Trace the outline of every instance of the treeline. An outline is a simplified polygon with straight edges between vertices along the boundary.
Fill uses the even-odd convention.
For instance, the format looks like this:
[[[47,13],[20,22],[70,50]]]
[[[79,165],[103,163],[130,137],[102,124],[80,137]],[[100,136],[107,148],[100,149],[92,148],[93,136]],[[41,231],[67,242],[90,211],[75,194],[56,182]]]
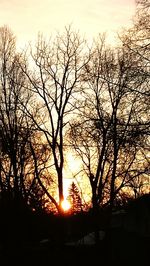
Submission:
[[[137,8],[132,28],[123,32],[119,37],[120,45],[114,48],[107,45],[104,35],[99,35],[90,48],[88,42],[70,27],[65,28],[65,32],[48,41],[43,36],[39,34],[36,45],[21,53],[17,52],[15,36],[7,26],[0,27],[0,197],[1,207],[6,206],[13,202],[16,206],[24,204],[28,206],[33,210],[62,212],[61,203],[63,199],[63,175],[65,163],[65,155],[70,151],[74,151],[81,160],[81,167],[79,175],[88,180],[91,188],[91,205],[95,210],[101,206],[108,206],[112,207],[117,204],[121,204],[129,197],[137,197],[149,191],[149,184],[150,162],[149,156],[150,148],[149,144],[150,114],[150,76],[149,72],[150,64],[150,24],[149,1],[142,1],[137,2]],[[82,195],[78,190],[74,196],[73,187],[70,195],[72,202],[76,196],[76,202],[73,207],[77,206],[83,209],[81,201]]]

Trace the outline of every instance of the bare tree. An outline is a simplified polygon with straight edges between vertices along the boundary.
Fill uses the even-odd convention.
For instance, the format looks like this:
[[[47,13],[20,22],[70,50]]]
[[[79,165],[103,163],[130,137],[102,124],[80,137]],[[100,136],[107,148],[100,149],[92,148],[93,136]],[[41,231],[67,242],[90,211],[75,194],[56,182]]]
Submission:
[[[105,40],[101,38],[93,51],[90,62],[85,66],[85,75],[83,79],[85,88],[82,99],[79,103],[79,115],[76,120],[72,122],[70,134],[71,138],[71,142],[82,160],[85,172],[89,179],[91,186],[93,208],[97,209],[99,205],[109,204],[112,210],[116,196],[123,187],[132,179],[142,174],[147,173],[147,162],[143,165],[142,147],[147,135],[149,131],[149,123],[143,123],[142,118],[145,112],[145,106],[142,99],[136,91],[132,90],[133,86],[137,88],[142,85],[138,83],[137,76],[133,72],[133,66],[137,65],[132,59],[132,55],[128,54],[124,48],[114,51],[105,47]]]
[[[139,113],[141,117],[140,118],[140,123],[147,128],[147,137],[144,142],[141,146],[141,153],[144,158],[143,163],[146,162],[147,173],[149,173],[150,162],[149,157],[150,146],[149,137],[149,133],[150,119],[149,121],[150,113],[149,105],[150,97],[150,55],[150,5],[149,1],[145,0],[137,0],[136,3],[137,3],[136,12],[134,19],[134,23],[132,28],[122,34],[121,38],[124,48],[129,55],[135,63],[132,66],[131,71],[131,75],[134,75],[137,86],[133,85],[130,89],[138,94],[139,104],[142,107]],[[141,175],[137,177],[137,183],[135,178],[130,184],[135,191],[140,190],[145,187],[149,192],[148,185],[149,181],[146,179],[149,179],[148,174],[141,176]],[[140,178],[140,183],[139,181]],[[139,183],[139,188],[138,186]]]
[[[128,30],[121,35],[120,37],[123,43],[124,48],[130,53],[130,57],[132,54],[132,60],[136,61],[136,66],[135,64],[136,70],[134,67],[134,74],[136,74],[139,78],[139,82],[142,86],[138,88],[139,92],[143,93],[148,97],[150,96],[149,91],[149,79],[150,57],[150,11],[150,6],[149,1],[141,0],[142,1],[137,0],[137,5],[136,12],[133,23],[134,21],[133,27]]]
[[[1,72],[0,81],[0,185],[1,193],[6,199],[6,195],[11,200],[15,200],[16,204],[20,204],[20,202],[29,203],[33,189],[33,183],[35,189],[35,178],[34,174],[36,169],[32,170],[34,163],[34,159],[32,155],[31,144],[34,145],[34,153],[39,152],[37,162],[39,167],[41,164],[40,172],[43,173],[43,168],[46,162],[50,157],[46,156],[48,149],[45,149],[44,156],[41,151],[45,145],[40,141],[39,145],[40,149],[35,148],[35,138],[39,140],[39,138],[33,122],[26,114],[24,106],[30,106],[33,101],[32,93],[28,89],[28,81],[20,66],[22,63],[26,64],[24,56],[17,53],[15,45],[15,37],[8,27],[5,26],[0,29],[0,68]],[[34,117],[36,117],[36,108],[34,111]]]
[[[26,118],[25,114],[20,106],[19,99],[24,98],[24,104],[26,105],[28,102],[30,97],[28,93],[24,92],[24,87],[26,79],[21,70],[18,63],[21,59],[20,55],[16,53],[15,48],[15,38],[13,34],[10,29],[5,26],[0,29],[0,66],[1,70],[0,83],[0,120],[1,142],[1,189],[3,190],[5,185],[9,191],[13,185],[13,190],[16,197],[19,193],[20,188],[23,194],[25,193],[24,180],[23,182],[24,161],[25,157],[27,140],[30,135],[32,131],[32,124]]]
[[[68,120],[73,113],[74,109],[74,98],[78,94],[80,83],[80,78],[82,74],[83,68],[87,62],[88,59],[84,56],[83,50],[85,42],[79,38],[78,33],[72,32],[71,28],[69,27],[65,29],[65,34],[63,35],[58,34],[54,41],[46,42],[42,36],[39,36],[36,47],[32,53],[32,57],[35,68],[35,72],[30,72],[26,69],[23,70],[31,84],[31,90],[36,94],[37,98],[42,106],[40,110],[41,118],[41,122],[39,123],[30,112],[30,109],[26,110],[29,116],[31,117],[38,129],[44,133],[46,140],[52,152],[53,160],[56,175],[58,182],[59,205],[63,199],[63,178],[64,156],[64,138],[65,128],[68,124]]]

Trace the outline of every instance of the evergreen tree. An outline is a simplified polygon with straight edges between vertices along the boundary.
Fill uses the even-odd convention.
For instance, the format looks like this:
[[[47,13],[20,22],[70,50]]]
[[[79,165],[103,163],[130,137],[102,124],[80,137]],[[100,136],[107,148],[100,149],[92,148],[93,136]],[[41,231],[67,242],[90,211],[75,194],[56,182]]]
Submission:
[[[82,201],[79,190],[77,186],[74,182],[72,182],[69,188],[69,190],[68,201],[69,201],[71,205],[71,209],[72,213],[77,213],[81,211],[82,209]]]

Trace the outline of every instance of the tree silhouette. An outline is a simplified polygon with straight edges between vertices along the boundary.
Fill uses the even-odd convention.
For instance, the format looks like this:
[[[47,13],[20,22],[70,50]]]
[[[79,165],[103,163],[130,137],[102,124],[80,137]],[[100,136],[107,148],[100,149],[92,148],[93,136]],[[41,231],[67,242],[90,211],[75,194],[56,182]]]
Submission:
[[[82,162],[84,177],[88,177],[92,193],[92,204],[95,209],[103,205],[108,205],[112,207],[117,194],[124,193],[123,188],[127,186],[137,191],[136,180],[140,180],[140,188],[144,184],[143,180],[149,175],[149,106],[148,102],[149,92],[149,6],[147,1],[138,1],[138,6],[133,28],[128,31],[121,37],[122,43],[120,47],[112,48],[107,46],[104,36],[100,36],[93,44],[91,50],[87,49],[85,41],[80,38],[78,33],[72,31],[70,27],[65,29],[65,34],[57,34],[55,40],[48,42],[40,35],[37,42],[36,49],[31,50],[32,64],[32,70],[25,56],[17,53],[15,49],[15,38],[7,27],[1,28],[0,47],[1,73],[0,80],[1,84],[0,107],[0,147],[1,151],[0,162],[0,185],[2,192],[5,187],[16,195],[20,193],[29,200],[31,190],[38,184],[60,213],[63,196],[63,174],[65,154],[70,146],[75,149]],[[53,188],[54,183],[58,191],[55,195],[50,192]],[[50,189],[46,188],[49,183]]]
[[[13,34],[9,28],[5,26],[0,28],[0,68],[1,72],[0,81],[0,130],[1,136],[0,140],[1,174],[1,191],[9,191],[10,195],[11,193],[17,198],[19,194],[26,198],[26,192],[24,176],[25,165],[29,155],[28,144],[28,140],[32,133],[33,127],[33,123],[26,116],[20,102],[23,100],[25,105],[27,105],[31,98],[31,97],[27,90],[24,89],[26,82],[26,78],[19,66],[20,63],[23,59],[21,55],[16,53],[15,42],[15,38]]]
[[[53,172],[54,172],[58,182],[59,206],[60,206],[63,199],[63,175],[64,161],[65,129],[68,125],[69,119],[75,108],[74,105],[75,97],[78,93],[81,76],[84,65],[87,63],[88,59],[82,55],[84,42],[79,36],[78,33],[72,31],[70,27],[65,29],[65,34],[63,35],[58,34],[53,42],[46,42],[42,36],[39,36],[36,48],[32,54],[32,59],[36,70],[33,74],[28,68],[22,68],[30,83],[32,90],[38,98],[41,105],[39,116],[40,116],[41,122],[37,121],[30,111],[30,109],[26,109],[27,114],[32,119],[36,126],[45,136],[48,145],[52,152]],[[61,208],[58,209],[61,213]],[[43,112],[45,115],[43,118]]]
[[[81,212],[82,208],[82,201],[79,190],[77,186],[74,182],[72,182],[68,190],[69,191],[68,200],[70,202],[71,206],[71,212],[74,214],[80,212]]]
[[[78,111],[79,115],[72,121],[70,133],[70,143],[73,145],[83,164],[83,169],[90,182],[92,193],[92,204],[95,209],[102,205],[107,203],[112,210],[114,202],[116,196],[123,187],[128,185],[129,181],[140,175],[148,174],[148,163],[143,152],[143,148],[146,149],[146,144],[148,140],[149,128],[149,122],[144,122],[145,117],[148,117],[146,104],[144,104],[144,97],[137,93],[133,88],[141,89],[142,84],[144,87],[144,79],[140,84],[136,70],[136,62],[134,57],[123,46],[116,49],[106,48],[105,40],[102,36],[96,43],[91,54],[90,60],[85,67],[82,90],[83,94],[78,102]]]
[[[42,177],[43,171],[45,174],[47,167],[46,163],[49,158],[50,152],[41,140],[41,133],[35,130],[35,125],[31,119],[26,114],[25,107],[30,106],[33,104],[34,99],[32,94],[28,87],[29,85],[28,81],[20,66],[27,63],[23,55],[17,53],[15,45],[15,37],[8,27],[5,26],[0,28],[0,68],[1,72],[0,79],[0,187],[1,197],[10,200],[8,202],[15,201],[18,206],[23,201],[27,204],[31,204],[33,201],[33,188],[35,190],[35,167],[34,169],[35,162],[31,147],[34,147],[34,154],[36,154],[36,160],[40,174],[38,178]],[[32,115],[37,118],[36,106],[34,103],[34,108]],[[36,197],[38,202],[38,192]],[[41,183],[44,182],[40,180]],[[46,173],[45,175],[46,180]]]

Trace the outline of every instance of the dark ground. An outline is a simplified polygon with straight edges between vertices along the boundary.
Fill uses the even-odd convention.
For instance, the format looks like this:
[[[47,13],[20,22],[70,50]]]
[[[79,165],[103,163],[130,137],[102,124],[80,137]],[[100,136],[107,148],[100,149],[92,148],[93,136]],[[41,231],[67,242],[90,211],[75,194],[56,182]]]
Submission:
[[[111,265],[133,265],[137,265],[146,266],[150,265],[150,239],[145,237],[141,237],[136,234],[121,231],[118,229],[112,232],[111,236],[113,240],[111,245],[107,246],[107,243],[104,241],[100,242],[100,244],[96,246],[65,246],[67,245],[59,246],[55,246],[48,244],[42,245],[38,243],[27,243],[23,245],[18,246],[13,245],[13,243],[6,247],[1,248],[0,266],[5,266],[9,265],[22,266],[39,265],[43,266],[48,265],[63,265],[67,266],[90,265],[104,266]]]
[[[4,211],[0,217],[0,266],[35,266],[33,265],[48,266],[62,265],[69,266],[88,266],[108,266],[112,265],[119,266],[138,266],[150,266],[150,237],[141,235],[138,230],[129,232],[129,227],[122,227],[115,224],[115,227],[111,227],[111,232],[109,226],[107,213],[104,212],[95,218],[90,212],[70,217],[65,217],[41,215],[34,215],[30,213],[21,212],[20,216],[13,211],[5,214]],[[98,222],[99,230],[104,230],[109,232],[104,239],[94,246],[87,246],[83,245],[69,246],[63,243],[68,243],[68,241],[75,241],[92,232]],[[131,204],[131,206],[128,210],[129,217],[132,217],[135,222],[134,225],[136,227],[138,219],[150,223],[149,216],[148,216],[150,209],[150,196],[146,202],[146,203],[140,200],[140,204]],[[41,239],[49,239],[49,242],[41,243]],[[147,213],[143,212],[143,211],[147,205]],[[124,220],[125,216],[119,216],[120,218]]]

